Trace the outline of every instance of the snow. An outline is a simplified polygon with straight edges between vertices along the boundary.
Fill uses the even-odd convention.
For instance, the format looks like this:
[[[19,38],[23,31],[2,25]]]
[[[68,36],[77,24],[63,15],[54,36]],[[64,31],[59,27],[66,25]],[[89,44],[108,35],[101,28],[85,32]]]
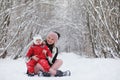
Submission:
[[[61,67],[60,69],[64,71],[66,70],[70,70],[72,74],[70,75],[72,76],[62,77],[38,77],[37,75],[33,77],[29,77],[25,74],[26,72],[26,67],[24,58],[21,58],[16,60],[8,59],[10,58],[4,59],[0,59],[0,80],[49,80],[47,79],[52,80],[120,80],[120,75],[119,77],[120,71],[120,59],[116,59],[106,58],[108,59],[102,58],[87,58],[79,56],[73,53],[61,53],[58,57],[62,59],[64,63]]]

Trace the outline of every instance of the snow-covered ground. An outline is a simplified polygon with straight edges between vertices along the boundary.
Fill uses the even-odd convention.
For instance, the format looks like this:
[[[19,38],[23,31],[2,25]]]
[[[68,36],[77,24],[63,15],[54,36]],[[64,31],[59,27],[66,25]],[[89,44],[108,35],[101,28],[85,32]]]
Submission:
[[[40,77],[36,76],[32,77],[28,77],[25,73],[26,71],[26,67],[25,62],[23,58],[17,59],[19,60],[4,59],[0,59],[0,80],[120,80],[120,59],[114,59],[106,58],[108,59],[100,58],[84,58],[72,53],[61,53],[58,57],[63,59],[64,63],[60,69],[64,71],[66,70],[70,70],[72,73],[72,75],[67,77]]]

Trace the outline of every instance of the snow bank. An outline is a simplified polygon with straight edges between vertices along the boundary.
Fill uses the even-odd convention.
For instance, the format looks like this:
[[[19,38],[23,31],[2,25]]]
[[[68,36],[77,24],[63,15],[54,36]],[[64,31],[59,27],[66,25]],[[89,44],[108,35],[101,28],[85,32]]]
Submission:
[[[40,77],[36,76],[32,77],[28,77],[25,73],[26,71],[26,67],[25,62],[23,58],[17,59],[19,60],[4,59],[0,59],[0,80],[49,80],[47,79],[52,80],[120,80],[120,75],[119,77],[120,71],[120,59],[114,59],[106,58],[108,59],[100,58],[87,58],[81,57],[73,53],[61,53],[58,58],[61,58],[62,59],[64,63],[60,69],[64,71],[67,70],[71,70],[72,74],[70,77]]]

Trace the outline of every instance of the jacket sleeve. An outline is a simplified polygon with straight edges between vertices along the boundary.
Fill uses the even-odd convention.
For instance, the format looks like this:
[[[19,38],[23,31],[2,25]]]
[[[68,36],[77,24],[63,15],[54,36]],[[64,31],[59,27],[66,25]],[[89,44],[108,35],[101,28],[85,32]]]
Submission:
[[[56,61],[58,54],[58,48],[56,47],[55,46],[52,50],[52,59],[51,57],[47,57],[48,60],[50,64],[54,64],[55,60]]]
[[[30,58],[33,54],[33,47],[31,46],[28,51],[26,55],[26,57]]]
[[[53,55],[52,62],[53,64],[56,60],[58,55],[58,48],[56,47],[54,47],[52,51]]]

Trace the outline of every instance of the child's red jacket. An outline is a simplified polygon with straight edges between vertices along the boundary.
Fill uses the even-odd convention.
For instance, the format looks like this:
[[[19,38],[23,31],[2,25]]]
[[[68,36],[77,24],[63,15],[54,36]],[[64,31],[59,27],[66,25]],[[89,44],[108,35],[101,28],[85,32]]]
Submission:
[[[26,55],[26,57],[30,57],[29,58],[36,55],[39,59],[46,59],[46,56],[52,57],[52,54],[48,47],[45,45],[37,45],[33,44],[29,49]],[[43,52],[43,50],[46,50],[47,52],[45,55]]]

